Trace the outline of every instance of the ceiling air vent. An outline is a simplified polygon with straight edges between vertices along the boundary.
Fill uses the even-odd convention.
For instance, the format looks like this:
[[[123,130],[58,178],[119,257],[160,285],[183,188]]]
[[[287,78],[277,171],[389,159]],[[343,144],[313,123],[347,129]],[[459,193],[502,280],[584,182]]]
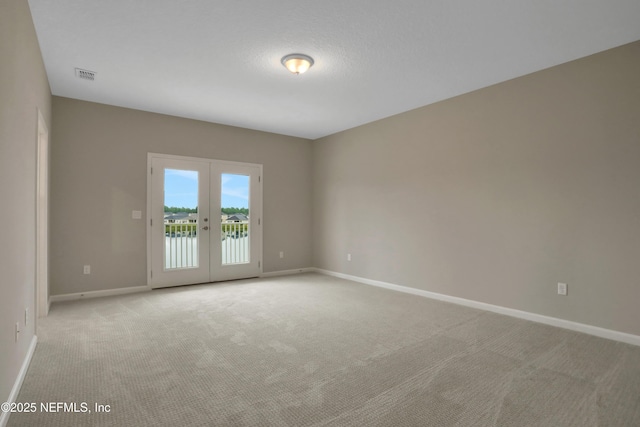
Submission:
[[[91,81],[94,81],[95,79],[96,72],[77,68],[75,68],[75,74],[78,78]]]

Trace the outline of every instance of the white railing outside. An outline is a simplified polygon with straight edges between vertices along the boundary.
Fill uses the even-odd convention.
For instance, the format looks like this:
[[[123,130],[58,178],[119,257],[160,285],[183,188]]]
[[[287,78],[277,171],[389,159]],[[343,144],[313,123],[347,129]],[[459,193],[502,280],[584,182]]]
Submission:
[[[164,265],[166,270],[198,267],[198,223],[177,224],[173,223],[165,223],[165,256]],[[220,228],[221,250],[221,257],[222,265],[230,265],[250,263],[250,231],[248,222],[240,222],[238,223],[222,223]]]
[[[198,267],[198,248],[197,233],[198,225],[194,223],[177,224],[173,223],[165,223],[165,269],[192,268]]]
[[[250,241],[249,226],[248,222],[240,222],[236,223],[221,223],[222,247],[222,264],[225,265],[249,263],[250,259],[249,255],[250,253]]]

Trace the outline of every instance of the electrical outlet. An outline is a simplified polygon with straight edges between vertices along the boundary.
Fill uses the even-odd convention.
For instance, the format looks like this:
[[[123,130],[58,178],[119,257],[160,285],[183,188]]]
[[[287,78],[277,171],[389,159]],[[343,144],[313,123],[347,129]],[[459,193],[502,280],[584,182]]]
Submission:
[[[557,286],[557,291],[558,295],[566,296],[568,292],[568,287],[566,283],[558,283]]]
[[[284,253],[285,252],[281,251],[279,252],[279,256],[281,259],[284,258]]]
[[[351,255],[349,252],[347,255],[347,261],[351,261]]]
[[[91,274],[91,266],[89,265],[84,265],[83,272],[83,274],[87,275]]]

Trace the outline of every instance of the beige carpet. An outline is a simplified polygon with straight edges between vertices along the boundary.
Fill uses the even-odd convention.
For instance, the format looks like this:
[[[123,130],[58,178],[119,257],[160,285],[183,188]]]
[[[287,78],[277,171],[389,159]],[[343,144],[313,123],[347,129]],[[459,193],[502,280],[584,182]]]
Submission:
[[[55,304],[48,318],[41,321],[37,348],[18,400],[22,402],[85,402],[93,412],[12,414],[8,426],[440,426],[640,426],[640,348],[517,319],[315,274],[302,275],[159,290],[140,294]],[[110,413],[94,413],[94,403],[110,405]]]

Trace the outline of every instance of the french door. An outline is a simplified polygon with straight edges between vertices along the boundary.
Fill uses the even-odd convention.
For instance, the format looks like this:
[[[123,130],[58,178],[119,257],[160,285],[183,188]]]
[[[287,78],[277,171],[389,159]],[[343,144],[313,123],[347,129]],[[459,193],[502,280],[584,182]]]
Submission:
[[[254,277],[261,274],[261,257],[262,239],[261,214],[262,200],[261,165],[149,153],[148,158],[148,213],[148,284],[154,288]]]

